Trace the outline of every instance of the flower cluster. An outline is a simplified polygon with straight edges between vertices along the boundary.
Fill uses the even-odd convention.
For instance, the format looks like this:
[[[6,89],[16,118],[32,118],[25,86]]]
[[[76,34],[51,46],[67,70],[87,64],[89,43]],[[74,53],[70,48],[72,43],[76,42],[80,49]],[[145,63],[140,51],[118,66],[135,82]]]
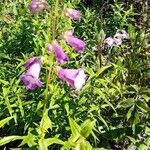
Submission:
[[[128,34],[125,30],[122,30],[118,32],[117,31],[113,38],[111,37],[109,37],[104,40],[104,44],[103,47],[104,49],[109,48],[111,48],[113,46],[118,46],[122,44],[122,40],[127,39],[129,39],[129,35]]]
[[[34,58],[30,58],[25,64],[25,68],[27,69],[27,72],[20,76],[20,80],[24,83],[27,89],[31,89],[31,90],[42,86],[42,84],[40,80],[39,81],[39,76],[41,68],[42,63],[40,59],[41,58],[36,57],[32,57]],[[83,69],[79,68],[80,69],[64,69],[60,67],[57,67],[56,69],[56,73],[59,78],[66,82],[73,87],[78,90],[80,90],[83,86],[85,84],[86,76]],[[83,52],[85,48],[86,44],[84,41],[74,36],[72,31],[68,30],[62,34],[62,40],[63,40],[76,51],[79,52]],[[58,41],[56,40],[53,41],[47,45],[47,50],[50,51],[54,51],[55,57],[58,64],[65,64],[69,59],[67,55],[63,49],[61,47]],[[32,0],[30,4],[29,3],[29,8],[32,13],[35,13],[45,9],[45,8],[47,4],[45,0]],[[71,18],[69,19],[79,20],[81,17],[80,12],[76,10],[70,8],[66,8],[64,12],[64,14],[65,16]]]

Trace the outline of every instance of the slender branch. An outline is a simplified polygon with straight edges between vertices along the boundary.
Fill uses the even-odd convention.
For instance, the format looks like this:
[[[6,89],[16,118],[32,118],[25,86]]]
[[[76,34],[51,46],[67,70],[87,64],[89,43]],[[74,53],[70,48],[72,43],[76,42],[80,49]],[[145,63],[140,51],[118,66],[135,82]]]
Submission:
[[[102,66],[102,48],[101,43],[97,45],[98,52],[99,64],[100,69]]]

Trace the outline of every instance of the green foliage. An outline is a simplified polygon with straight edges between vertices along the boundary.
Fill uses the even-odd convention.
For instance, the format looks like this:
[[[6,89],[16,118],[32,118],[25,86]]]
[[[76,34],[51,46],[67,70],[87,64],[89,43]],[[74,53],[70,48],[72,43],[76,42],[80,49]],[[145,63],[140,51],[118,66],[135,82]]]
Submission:
[[[31,14],[28,9],[29,0],[14,0],[16,1],[7,0],[2,2],[0,9],[0,100],[0,149],[28,149],[34,150],[38,149],[42,150],[55,149],[67,150],[71,149],[80,150],[133,149],[148,150],[150,146],[150,110],[149,69],[149,33],[148,18],[143,17],[148,14],[146,3],[139,3],[127,1],[116,1],[112,2],[110,1],[96,0],[92,1],[90,7],[87,0],[79,1],[81,0],[60,1],[48,0],[49,9],[35,14]],[[55,39],[61,39],[62,33],[69,29],[74,31],[75,35],[86,41],[86,50],[81,54],[76,52],[62,40],[60,40],[60,44],[69,56],[69,62],[61,67],[68,68],[84,68],[87,75],[86,83],[80,91],[76,91],[65,83],[59,80],[55,74],[55,68],[57,64],[52,53],[47,52],[46,45]],[[23,63],[29,58],[35,56],[41,56],[43,63],[42,72],[40,76],[43,83],[42,89],[36,89],[31,91],[26,89],[19,79],[20,76],[24,71]],[[125,28],[129,35],[129,39],[123,40],[122,45],[103,50],[103,46],[105,38],[112,36],[118,31]],[[78,21],[72,21],[62,14],[65,7],[69,7],[81,10],[82,18]],[[141,27],[138,23],[137,16],[145,18],[141,21]],[[138,7],[143,7],[139,11]],[[96,50],[92,49],[95,45]]]

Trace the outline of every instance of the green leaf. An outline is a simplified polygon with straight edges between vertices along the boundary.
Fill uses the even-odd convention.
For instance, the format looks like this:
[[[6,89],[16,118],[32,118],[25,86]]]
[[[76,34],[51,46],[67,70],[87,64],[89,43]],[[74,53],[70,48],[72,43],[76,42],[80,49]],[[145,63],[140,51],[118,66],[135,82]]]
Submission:
[[[135,130],[136,124],[138,124],[140,121],[139,117],[138,112],[135,112],[134,116],[133,125],[132,123],[132,128],[133,134],[135,134]]]
[[[150,138],[150,128],[148,127],[146,127],[145,132],[148,136],[149,135]]]
[[[40,139],[39,142],[39,148],[37,149],[42,150],[48,150],[48,146],[45,139]]]
[[[101,29],[99,33],[97,35],[97,40],[99,44],[102,44],[106,36],[106,35],[103,29]]]
[[[128,26],[128,30],[129,36],[132,40],[134,40],[136,36],[135,27],[133,25],[129,24]]]
[[[128,98],[130,99],[125,99],[119,103],[117,107],[120,107],[118,108],[122,107],[127,108],[133,106],[135,101],[133,98]]]
[[[5,84],[3,85],[8,85],[9,83],[10,82],[0,79],[0,83]]]
[[[95,119],[94,121],[92,121],[88,119],[89,120],[86,120],[83,124],[82,122],[81,128],[81,132],[82,136],[84,136],[86,138],[90,135],[95,125],[95,121],[96,123]]]
[[[17,7],[15,3],[13,6],[13,14],[17,16],[18,14],[17,10],[19,10],[15,7]]]
[[[69,110],[69,104],[67,102],[65,105],[65,109],[67,113],[68,117],[70,113]]]
[[[72,134],[74,135],[72,136],[79,136],[80,135],[81,127],[71,118],[69,118],[69,122]]]
[[[62,145],[65,143],[63,141],[57,138],[48,138],[46,139],[40,139],[39,142],[39,150],[48,150],[48,146],[52,145],[53,144],[58,144]]]
[[[131,86],[137,93],[139,90],[139,89],[138,85],[131,85]]]
[[[36,111],[37,111],[43,107],[43,105],[42,101],[39,101],[37,105]]]
[[[96,77],[97,77],[101,74],[106,70],[110,68],[111,66],[110,64],[109,66],[105,66],[99,69],[98,70],[96,73]]]
[[[3,90],[3,94],[5,101],[5,103],[10,114],[12,117],[13,110],[11,106],[10,101],[8,97],[9,91],[10,93],[9,88],[2,88]]]
[[[17,95],[18,99],[19,108],[21,113],[21,116],[24,117],[24,110],[22,104],[22,102],[19,95]]]
[[[64,145],[64,142],[61,140],[57,138],[47,138],[49,139],[45,139],[48,146],[54,144],[54,143],[57,144]]]
[[[130,141],[134,144],[136,144],[137,141],[135,141],[137,140],[132,137],[128,136],[126,137],[129,138]]]
[[[81,138],[81,140],[77,146],[76,145],[75,149],[84,150],[92,150],[92,147],[88,141],[85,140],[87,139]]]
[[[108,130],[109,128],[108,126],[107,123],[103,117],[99,114],[98,117],[104,124],[107,128]]]
[[[8,117],[0,121],[0,128],[1,128],[10,121],[13,117]]]
[[[24,138],[21,136],[7,136],[9,137],[5,137],[1,139],[0,140],[0,146],[4,145],[8,143],[16,140],[20,140]]]
[[[116,111],[113,105],[108,101],[104,95],[104,94],[101,90],[101,89],[95,87],[94,90],[95,93],[99,95],[99,97],[103,99],[112,109],[116,112]]]
[[[129,120],[131,116],[134,109],[134,105],[128,110],[127,115],[127,120]]]
[[[34,135],[31,133],[29,132],[31,131],[28,131],[28,135],[23,137],[23,140],[19,146],[19,147],[25,145],[26,144],[30,147],[34,146],[38,143],[35,142],[36,135]],[[29,128],[29,130],[30,130],[30,129]]]
[[[49,130],[49,128],[52,129],[52,123],[48,115],[48,110],[46,110],[43,115],[42,119],[40,123],[40,127],[41,135],[43,138],[45,135],[45,131],[46,133],[48,128]]]
[[[141,111],[146,112],[150,110],[150,109],[145,101],[139,101],[141,100],[137,101],[136,106],[137,104],[137,106]]]
[[[140,144],[139,149],[140,150],[149,150],[150,147],[149,147],[144,144]]]
[[[5,103],[10,114],[12,117],[13,111],[13,109],[12,108],[9,100],[7,96],[5,99]]]

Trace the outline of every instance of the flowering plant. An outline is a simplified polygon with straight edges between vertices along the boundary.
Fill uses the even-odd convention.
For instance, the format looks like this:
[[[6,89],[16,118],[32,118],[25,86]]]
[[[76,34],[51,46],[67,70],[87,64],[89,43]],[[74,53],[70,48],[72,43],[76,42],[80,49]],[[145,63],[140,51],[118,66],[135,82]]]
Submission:
[[[0,149],[31,149],[40,150],[57,149],[64,150],[127,149],[131,149],[148,150],[150,146],[149,141],[149,133],[150,129],[149,124],[149,84],[149,39],[147,13],[147,1],[140,1],[133,2],[128,0],[121,2],[108,0],[107,2],[98,0],[91,1],[87,0],[23,0],[13,0],[12,4],[10,0],[3,0],[1,4],[1,19],[0,23],[1,27],[0,37],[0,111]]]
[[[20,78],[28,89],[33,89],[37,87],[41,87],[41,83],[38,78],[39,76],[41,64],[41,61],[40,64],[38,64],[38,67],[34,66],[38,63],[34,63],[33,64],[32,66],[28,65],[30,67],[26,67],[29,69],[27,73],[23,74]],[[85,82],[85,75],[83,69],[82,71],[74,70],[69,69],[67,70],[60,69],[58,72],[59,77],[64,80],[66,76],[66,81],[67,79],[69,83],[69,80],[74,77],[74,79],[71,79],[76,81],[71,81],[70,84],[71,85],[78,90],[81,89]],[[63,35],[62,37],[69,45],[73,47],[76,51],[81,52],[84,50],[86,45],[84,41],[79,39],[78,38],[73,36],[73,32],[71,31],[66,31]],[[54,50],[55,55],[57,62],[57,63],[62,64],[66,63],[68,61],[68,57],[67,55],[61,47],[56,40],[49,44],[47,45],[47,49],[50,51]],[[36,13],[42,11],[45,7],[46,9],[47,4],[45,0],[32,0],[30,4],[29,3],[29,8],[32,13]],[[68,8],[64,11],[64,15],[72,19],[73,19],[77,20],[81,18],[80,12],[74,9]],[[30,58],[25,65],[26,66],[36,58]],[[60,72],[67,72],[63,75],[60,74],[63,74]],[[57,17],[59,16],[54,16]],[[53,37],[55,36],[54,34]],[[68,75],[68,80],[67,78]],[[79,84],[80,82],[80,86]]]

